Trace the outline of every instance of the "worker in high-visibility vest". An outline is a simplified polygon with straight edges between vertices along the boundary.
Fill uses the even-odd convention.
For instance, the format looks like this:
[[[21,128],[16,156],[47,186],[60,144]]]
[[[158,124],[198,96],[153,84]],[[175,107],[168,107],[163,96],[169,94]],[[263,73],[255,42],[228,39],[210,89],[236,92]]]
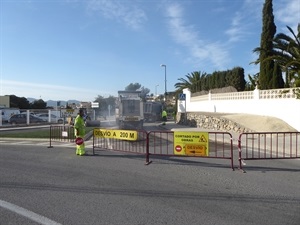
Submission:
[[[164,109],[162,112],[162,117],[163,125],[167,124],[165,123],[167,120],[167,113]]]
[[[75,132],[75,136],[76,138],[80,138],[84,139],[85,133],[85,129],[84,114],[84,110],[82,109],[80,109],[78,114],[76,118],[75,119],[74,126]],[[81,156],[85,155],[85,144],[83,141],[83,143],[79,145],[78,143],[76,146],[76,155],[80,155]]]

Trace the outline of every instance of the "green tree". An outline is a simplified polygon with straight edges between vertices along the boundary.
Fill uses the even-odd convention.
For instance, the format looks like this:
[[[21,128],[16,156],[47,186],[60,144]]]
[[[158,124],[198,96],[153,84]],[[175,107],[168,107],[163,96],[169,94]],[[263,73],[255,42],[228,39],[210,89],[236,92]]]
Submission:
[[[141,97],[145,103],[147,95],[150,93],[150,89],[146,88],[143,86],[141,89]]]
[[[236,91],[244,91],[245,89],[246,82],[244,78],[244,69],[240,67],[236,67],[231,70],[227,71],[226,76],[226,86],[232,86],[238,90]]]
[[[226,72],[224,71],[220,71],[215,73],[217,77],[217,86],[213,87],[214,88],[222,88],[227,86],[226,79]]]
[[[108,98],[104,98],[104,97],[99,95],[95,98],[95,102],[98,102],[99,104],[99,108],[95,110],[102,112],[104,112],[108,111],[108,108],[110,104],[110,109],[112,113],[115,109],[115,105],[116,97],[110,95]]]
[[[136,91],[141,88],[142,85],[138,83],[130,83],[129,85],[125,87],[125,91]]]
[[[180,78],[177,80],[181,81],[175,84],[175,87],[180,93],[183,89],[188,88],[189,88],[192,93],[199,91],[201,91],[201,88],[207,74],[203,72],[202,73],[197,71],[196,71],[186,75],[186,79],[184,78]]]
[[[19,97],[14,95],[10,95],[10,107],[15,108],[25,109],[29,109],[30,108],[30,104],[28,100],[24,97]]]
[[[108,105],[106,100],[103,96],[99,95],[95,98],[95,102],[98,102],[99,103],[99,107],[100,108],[96,109],[102,112],[107,110],[108,106]]]
[[[285,85],[282,76],[282,72],[279,64],[273,60],[265,60],[268,58],[273,56],[273,39],[276,32],[276,26],[274,22],[273,7],[272,0],[265,0],[262,13],[263,14],[261,40],[260,44],[260,48],[253,49],[255,50],[253,51],[259,53],[259,59],[255,62],[256,64],[260,63],[259,81],[259,85],[260,89],[266,89],[281,88]]]
[[[30,104],[31,107],[29,108],[36,109],[45,109],[47,105],[48,104],[41,99],[37,100],[34,101],[34,102]]]
[[[246,82],[244,76],[244,69],[240,67],[236,67],[231,70],[223,71],[216,71],[211,74],[207,74],[203,72],[193,72],[190,74],[186,75],[186,78],[181,78],[177,80],[181,81],[177,83],[176,82],[175,87],[180,94],[184,88],[188,88],[193,93],[201,91],[208,91],[212,89],[221,88],[231,86],[235,87],[239,91],[244,91],[246,86]]]
[[[258,83],[259,75],[258,73],[252,76],[249,74],[248,75],[249,82],[247,83],[245,87],[245,91],[247,91],[254,90],[256,87]]]
[[[300,87],[300,24],[298,24],[298,34],[296,35],[292,29],[288,25],[287,28],[292,33],[292,37],[282,33],[276,35],[273,41],[274,46],[273,51],[273,56],[269,58],[276,61],[280,65],[282,69],[286,74],[286,87],[296,86]]]
[[[140,90],[141,92],[140,97],[144,100],[142,101],[146,101],[146,96],[150,93],[150,89],[146,88],[140,84],[138,83],[130,83],[129,85],[125,87],[125,91],[135,91]]]
[[[106,98],[107,105],[111,105],[112,108],[115,108],[116,97],[110,95],[108,98]]]

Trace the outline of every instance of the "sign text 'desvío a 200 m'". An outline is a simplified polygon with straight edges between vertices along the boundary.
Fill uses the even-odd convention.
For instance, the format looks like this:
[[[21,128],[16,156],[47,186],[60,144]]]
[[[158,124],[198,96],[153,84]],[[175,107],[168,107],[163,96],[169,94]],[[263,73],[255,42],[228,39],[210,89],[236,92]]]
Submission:
[[[94,137],[103,138],[110,138],[126,140],[130,140],[134,141],[137,140],[137,131],[129,130],[119,130],[101,129],[94,129]]]

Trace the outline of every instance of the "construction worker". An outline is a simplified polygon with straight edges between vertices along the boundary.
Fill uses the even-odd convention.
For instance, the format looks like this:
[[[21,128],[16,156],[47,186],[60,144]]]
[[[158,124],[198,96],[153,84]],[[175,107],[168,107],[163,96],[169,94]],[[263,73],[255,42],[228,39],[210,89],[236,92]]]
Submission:
[[[85,129],[84,114],[84,110],[82,109],[80,109],[78,114],[76,118],[75,119],[74,125],[75,133],[75,137],[77,138],[81,137],[80,138],[84,139],[85,133]],[[76,148],[76,155],[80,155],[81,156],[85,155],[85,146],[84,141],[83,143],[79,145],[77,143]]]
[[[163,123],[161,124],[165,125],[167,123],[165,123],[167,120],[167,113],[164,109],[162,112],[162,119]]]

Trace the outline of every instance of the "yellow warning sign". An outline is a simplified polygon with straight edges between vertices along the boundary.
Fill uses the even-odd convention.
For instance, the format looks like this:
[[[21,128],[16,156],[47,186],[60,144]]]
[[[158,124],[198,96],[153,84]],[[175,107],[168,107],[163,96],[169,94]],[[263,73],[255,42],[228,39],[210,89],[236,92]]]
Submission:
[[[205,142],[207,142],[207,138],[203,135],[202,134],[199,140],[199,142],[207,143]]]
[[[137,140],[137,131],[129,130],[118,130],[100,129],[94,129],[94,137],[107,138],[112,138],[116,139],[129,140],[133,141]]]
[[[186,144],[185,147],[186,155],[204,156],[207,156],[206,150],[206,146],[205,145],[197,144]]]
[[[174,154],[179,155],[185,155],[204,156],[208,156],[209,152],[209,136],[208,132],[182,131],[175,131],[174,134]]]

